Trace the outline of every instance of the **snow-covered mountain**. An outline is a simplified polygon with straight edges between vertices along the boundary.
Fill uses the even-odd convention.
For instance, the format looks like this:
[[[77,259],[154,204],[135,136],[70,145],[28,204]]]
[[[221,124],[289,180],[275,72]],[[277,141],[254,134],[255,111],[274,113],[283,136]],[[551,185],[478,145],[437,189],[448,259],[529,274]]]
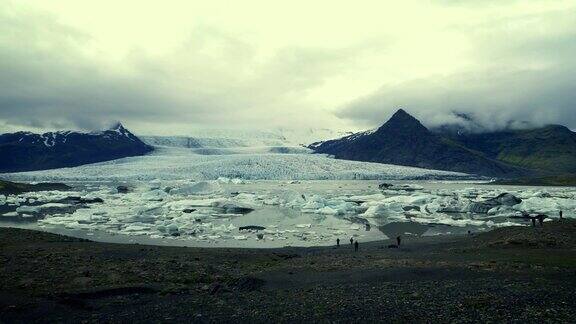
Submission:
[[[146,144],[119,123],[107,130],[94,132],[62,131],[37,134],[30,132],[19,132],[0,135],[0,172],[11,172],[39,170],[75,166],[90,163],[106,161],[125,157],[141,155],[152,151],[152,147]]]

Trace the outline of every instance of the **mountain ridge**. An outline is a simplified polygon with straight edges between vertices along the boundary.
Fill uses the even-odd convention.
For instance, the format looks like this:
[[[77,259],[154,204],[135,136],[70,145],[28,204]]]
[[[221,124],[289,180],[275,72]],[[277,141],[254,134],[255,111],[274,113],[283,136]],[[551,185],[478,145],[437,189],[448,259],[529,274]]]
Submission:
[[[40,134],[29,132],[22,132],[8,133],[0,135],[0,173],[11,172],[20,172],[78,166],[85,164],[107,161],[125,157],[141,155],[151,152],[153,148],[143,142],[119,122],[110,129],[94,132],[64,131],[48,132]]]
[[[482,133],[485,138],[476,139],[477,134],[465,135],[452,131],[444,133],[438,130],[432,131],[427,128],[418,120],[400,108],[389,120],[373,132],[359,133],[338,139],[314,143],[308,146],[316,152],[332,155],[336,158],[363,161],[395,164],[469,173],[484,176],[510,178],[549,174],[576,170],[576,135],[564,126],[553,125],[533,130],[508,130],[494,142],[490,141],[490,134],[498,134],[498,132]],[[567,165],[557,170],[553,168],[557,163],[545,158],[535,162],[531,159],[522,161],[523,154],[530,156],[523,151],[527,146],[534,147],[533,141],[538,142],[536,146],[543,155],[554,155],[554,150],[546,150],[546,136],[551,130],[554,135],[548,137],[557,143],[561,129],[565,138],[567,154],[562,155],[565,160],[562,165]],[[533,144],[527,145],[514,145],[514,141],[526,141]],[[528,134],[526,139],[521,134]]]

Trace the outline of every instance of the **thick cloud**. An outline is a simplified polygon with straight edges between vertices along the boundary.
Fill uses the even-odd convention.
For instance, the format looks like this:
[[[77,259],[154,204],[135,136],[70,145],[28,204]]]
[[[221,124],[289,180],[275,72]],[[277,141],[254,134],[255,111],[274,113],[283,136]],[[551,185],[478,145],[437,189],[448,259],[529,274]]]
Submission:
[[[400,84],[383,88],[375,94],[356,100],[339,112],[342,117],[358,120],[369,126],[379,125],[384,121],[398,108],[403,108],[416,116],[429,126],[436,126],[447,123],[455,123],[466,125],[466,121],[456,117],[456,113],[466,113],[486,129],[499,129],[509,126],[536,126],[553,123],[566,125],[576,129],[576,70],[573,65],[539,70],[504,70],[476,71],[466,74],[459,74],[447,77],[439,76]]]
[[[119,63],[101,59],[98,52],[91,51],[93,41],[91,37],[59,23],[52,16],[36,14],[16,15],[0,9],[0,25],[4,35],[0,40],[0,119],[13,128],[19,125],[37,128],[71,128],[99,129],[117,120],[126,121],[142,132],[184,131],[188,127],[270,127],[287,124],[309,126],[326,121],[326,117],[338,122],[337,118],[324,112],[308,111],[305,94],[310,89],[322,85],[325,79],[348,68],[347,63],[363,50],[361,44],[354,47],[329,50],[318,48],[282,47],[265,60],[259,62],[254,47],[218,29],[200,26],[191,32],[188,39],[167,54],[158,56],[134,49]]]
[[[356,99],[342,107],[338,114],[341,118],[350,118],[371,127],[381,124],[398,108],[403,108],[421,119],[426,124],[433,127],[442,124],[459,124],[479,130],[486,129],[500,129],[504,127],[528,127],[549,124],[562,124],[576,130],[576,34],[576,11],[553,11],[537,15],[524,15],[486,24],[479,24],[460,28],[475,39],[475,46],[469,55],[475,61],[467,69],[446,75],[438,74],[423,78],[386,85],[369,95]],[[458,117],[456,113],[464,113],[475,119],[475,124]]]
[[[103,1],[87,4],[70,1],[22,1],[0,3],[0,132],[23,128],[102,128],[119,119],[139,133],[184,133],[191,127],[269,128],[279,126],[287,127],[360,128],[377,126],[399,107],[405,108],[430,125],[463,121],[454,117],[453,112],[469,113],[487,128],[499,128],[513,121],[525,124],[561,123],[576,128],[573,111],[576,40],[576,5],[568,1],[430,1],[408,0],[392,5],[379,1],[368,1],[364,4],[297,1],[280,9],[266,1],[248,1],[225,5],[215,0],[203,2],[176,1],[170,6],[132,1]]]

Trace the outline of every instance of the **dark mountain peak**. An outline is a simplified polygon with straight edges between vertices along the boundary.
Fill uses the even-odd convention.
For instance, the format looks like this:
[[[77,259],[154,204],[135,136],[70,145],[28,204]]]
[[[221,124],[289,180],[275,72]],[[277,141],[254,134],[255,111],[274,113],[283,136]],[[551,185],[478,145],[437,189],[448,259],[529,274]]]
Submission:
[[[132,140],[135,140],[136,138],[137,137],[126,128],[124,127],[122,123],[118,122],[112,126],[109,130],[105,131],[106,132],[112,132],[117,134],[117,135],[126,137]]]
[[[127,130],[121,122],[116,122],[107,130],[116,131],[127,131]]]
[[[26,133],[17,133],[0,135],[0,156],[8,158],[0,160],[0,172],[11,172],[28,171],[77,166],[83,164],[107,161],[126,157],[142,155],[154,150],[126,129],[120,122],[107,130],[94,132],[60,131],[40,134]]]
[[[398,109],[386,123],[379,128],[377,132],[395,131],[396,132],[408,132],[412,133],[417,132],[428,132],[428,129],[420,123],[420,121],[402,109]]]
[[[394,113],[390,119],[390,120],[399,119],[416,119],[408,113],[403,109],[400,108]]]

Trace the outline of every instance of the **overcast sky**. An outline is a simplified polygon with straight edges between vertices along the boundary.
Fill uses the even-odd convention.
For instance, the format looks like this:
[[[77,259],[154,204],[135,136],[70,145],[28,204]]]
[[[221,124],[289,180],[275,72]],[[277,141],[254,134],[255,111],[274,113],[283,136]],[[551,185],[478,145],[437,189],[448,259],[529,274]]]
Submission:
[[[561,123],[576,130],[576,1],[479,0],[377,1],[217,1],[151,1],[5,0],[0,2],[0,132],[27,128],[48,129],[98,129],[118,120],[140,134],[183,134],[192,127],[229,128],[315,127],[354,130],[378,126],[400,107],[420,118],[428,126],[459,121],[452,112],[467,112],[485,127],[499,128],[513,121],[532,124]]]

